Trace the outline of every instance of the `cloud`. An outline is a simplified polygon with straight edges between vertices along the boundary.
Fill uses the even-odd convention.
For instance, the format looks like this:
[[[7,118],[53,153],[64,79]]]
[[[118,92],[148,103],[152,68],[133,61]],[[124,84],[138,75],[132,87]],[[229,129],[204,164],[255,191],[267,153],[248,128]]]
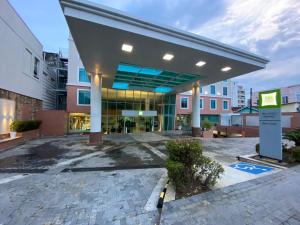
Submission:
[[[193,30],[193,32],[206,36],[208,36],[230,44],[235,44],[252,51],[259,52],[261,51],[257,48],[257,44],[262,41],[271,40],[276,37],[280,41],[275,41],[273,50],[277,49],[276,45],[283,45],[293,39],[295,35],[299,35],[300,27],[299,19],[300,17],[300,1],[296,0],[270,0],[266,1],[256,0],[231,0],[227,2],[227,6],[224,11],[224,14],[212,19],[206,23]]]

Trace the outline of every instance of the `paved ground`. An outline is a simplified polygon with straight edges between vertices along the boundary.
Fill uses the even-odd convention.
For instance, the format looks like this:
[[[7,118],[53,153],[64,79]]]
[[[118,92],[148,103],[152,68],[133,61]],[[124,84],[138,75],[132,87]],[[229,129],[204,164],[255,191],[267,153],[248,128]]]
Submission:
[[[205,225],[262,225],[273,224],[300,225],[300,217],[300,166],[286,170],[267,176],[219,189],[210,192],[184,199],[170,202],[165,204],[163,210],[161,224],[166,225],[198,224]]]
[[[166,153],[163,146],[168,137],[152,133],[140,135],[117,135],[105,136],[105,141],[103,147],[98,147],[87,145],[87,136],[71,136],[59,138],[49,138],[32,141],[0,154],[0,225],[38,225],[43,224],[47,225],[54,224],[116,224],[120,225],[131,224],[156,224],[159,215],[155,207],[157,199],[166,179],[166,171],[163,167],[164,161],[161,155]],[[229,164],[236,161],[235,157],[240,154],[246,154],[253,153],[257,139],[213,139],[211,140],[203,140],[204,153],[212,157],[224,165],[226,171]],[[175,221],[172,209],[173,205],[169,205],[170,211],[166,211],[163,218],[164,223]],[[228,194],[228,204],[235,201],[241,195],[238,186],[232,195]],[[246,180],[255,178],[258,176],[248,177],[244,172],[234,171],[240,181],[242,176]],[[284,189],[286,194],[294,191],[291,180]],[[234,180],[236,182],[236,177],[224,176],[226,181]],[[258,188],[265,185],[257,182]],[[252,183],[253,189],[256,183],[254,179]],[[175,205],[179,201],[172,201]],[[222,180],[218,184],[224,184]],[[158,149],[150,148],[154,146]],[[269,180],[265,183],[269,185]],[[189,213],[187,209],[183,211]]]
[[[163,173],[165,169],[149,169],[145,170],[139,170],[104,172],[86,172],[50,174],[45,173],[41,174],[29,175],[27,177],[7,183],[1,185],[0,197],[1,201],[0,216],[0,224],[11,225],[34,225],[51,224],[86,225],[128,224],[155,224],[157,219],[157,211],[146,211],[144,208],[153,189]]]

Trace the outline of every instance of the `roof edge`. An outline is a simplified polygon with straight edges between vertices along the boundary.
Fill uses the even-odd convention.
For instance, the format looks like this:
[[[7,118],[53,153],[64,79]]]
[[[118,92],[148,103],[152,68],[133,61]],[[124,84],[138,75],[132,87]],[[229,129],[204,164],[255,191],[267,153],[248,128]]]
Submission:
[[[88,1],[76,0],[60,0],[60,3],[63,10],[65,6],[85,11],[86,12],[96,14],[107,18],[116,20],[127,23],[147,29],[151,30],[178,38],[208,47],[218,50],[224,51],[228,53],[233,54],[255,61],[263,64],[267,64],[270,60],[247,51],[213,40],[208,38],[172,27],[154,23],[137,17],[126,14],[123,12],[103,5]]]

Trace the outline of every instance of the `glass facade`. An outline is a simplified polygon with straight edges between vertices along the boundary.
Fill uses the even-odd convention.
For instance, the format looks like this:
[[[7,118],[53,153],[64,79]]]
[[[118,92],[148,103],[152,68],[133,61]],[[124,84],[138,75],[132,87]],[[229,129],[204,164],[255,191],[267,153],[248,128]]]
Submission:
[[[107,133],[123,133],[156,131],[169,130],[173,130],[175,125],[176,95],[174,94],[155,93],[136,90],[122,90],[102,88],[102,132]],[[78,122],[78,117],[75,121],[73,114],[70,114],[70,131],[78,131],[77,128],[84,127],[85,128],[90,127],[89,123],[90,123],[89,119],[82,119]],[[90,90],[78,90],[78,99],[79,103],[90,103],[86,99],[90,99]],[[133,110],[137,112],[137,116],[122,116],[122,110]],[[157,116],[146,116],[140,115],[141,111],[157,111]],[[82,123],[86,123],[84,126],[78,125]],[[77,124],[73,126],[74,120]],[[76,126],[76,129],[72,128]]]

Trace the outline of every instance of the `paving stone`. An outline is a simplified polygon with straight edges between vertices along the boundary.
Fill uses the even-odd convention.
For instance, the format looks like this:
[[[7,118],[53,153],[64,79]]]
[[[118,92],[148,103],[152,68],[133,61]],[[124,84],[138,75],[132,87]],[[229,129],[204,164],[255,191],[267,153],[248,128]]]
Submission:
[[[177,200],[165,203],[161,220],[161,225],[169,225],[174,224],[176,220],[180,219],[183,223],[190,224],[189,220],[199,214],[199,218],[195,224],[220,225],[231,224],[229,225],[254,224],[260,225],[273,224],[300,224],[300,193],[299,189],[300,185],[300,165],[274,174],[224,188],[221,190],[217,190],[197,195],[181,200]],[[200,204],[202,199],[210,199],[210,204],[206,206]]]

